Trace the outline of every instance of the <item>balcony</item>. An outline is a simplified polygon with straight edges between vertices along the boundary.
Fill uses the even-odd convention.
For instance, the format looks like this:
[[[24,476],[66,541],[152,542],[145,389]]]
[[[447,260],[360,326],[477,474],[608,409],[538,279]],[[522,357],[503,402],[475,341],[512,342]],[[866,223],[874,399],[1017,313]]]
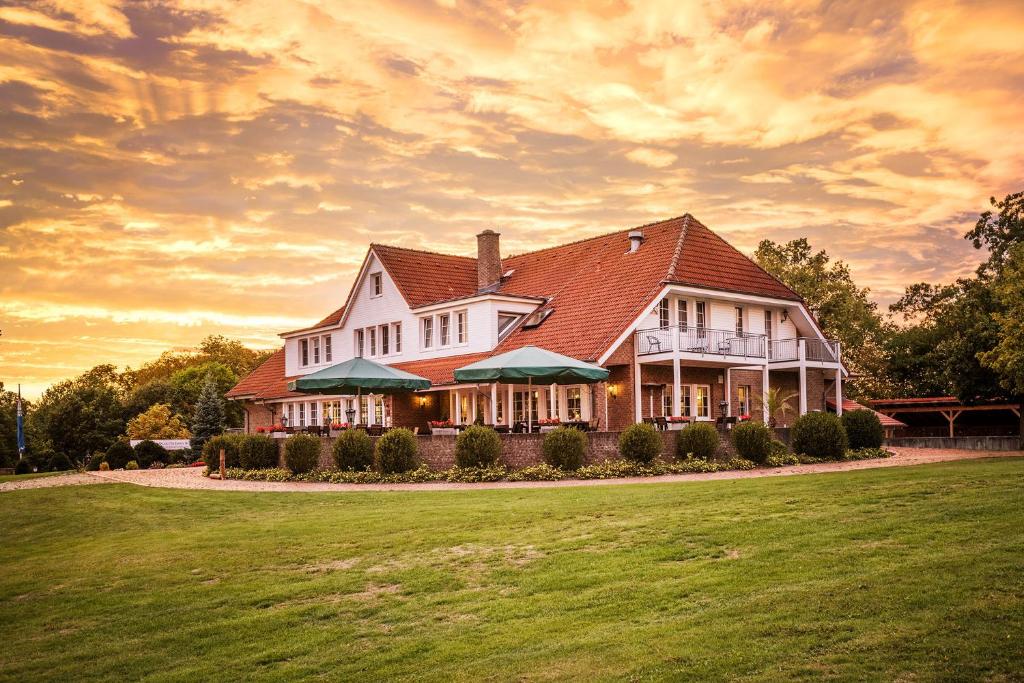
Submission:
[[[838,342],[831,340],[823,340],[803,337],[788,339],[772,340],[769,344],[769,362],[791,362],[800,360],[799,352],[800,342],[804,341],[805,351],[805,360],[813,362],[838,363]]]
[[[765,335],[737,335],[735,331],[719,330],[701,327],[682,326],[680,327],[656,328],[638,330],[635,334],[636,347],[638,355],[645,356],[672,352],[677,349],[684,354],[696,354],[761,359],[765,359],[766,341]]]

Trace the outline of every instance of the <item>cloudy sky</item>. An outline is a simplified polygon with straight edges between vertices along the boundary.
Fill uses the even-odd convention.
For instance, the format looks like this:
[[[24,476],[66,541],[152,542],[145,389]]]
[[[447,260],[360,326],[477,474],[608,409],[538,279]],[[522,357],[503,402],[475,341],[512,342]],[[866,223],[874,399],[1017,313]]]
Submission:
[[[340,304],[370,240],[472,254],[475,232],[490,226],[502,231],[504,252],[512,253],[690,212],[748,253],[762,240],[803,237],[850,263],[857,279],[886,304],[913,281],[946,281],[971,271],[979,257],[961,237],[992,195],[1023,189],[1024,3],[851,1],[745,3],[731,0],[576,3],[421,2],[321,3],[188,0],[175,5],[107,0],[52,0],[0,7],[0,380],[36,395],[49,383],[101,362],[132,365],[218,332],[264,347],[277,344],[276,332],[308,324]]]

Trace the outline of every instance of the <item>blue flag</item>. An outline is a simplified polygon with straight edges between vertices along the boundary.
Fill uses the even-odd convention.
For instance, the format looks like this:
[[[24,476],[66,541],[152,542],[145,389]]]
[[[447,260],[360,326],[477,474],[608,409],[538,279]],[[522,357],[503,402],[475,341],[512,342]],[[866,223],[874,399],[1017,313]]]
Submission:
[[[19,457],[23,455],[25,450],[24,418],[20,393],[20,386],[17,402],[16,422],[17,428],[17,444],[19,455]]]

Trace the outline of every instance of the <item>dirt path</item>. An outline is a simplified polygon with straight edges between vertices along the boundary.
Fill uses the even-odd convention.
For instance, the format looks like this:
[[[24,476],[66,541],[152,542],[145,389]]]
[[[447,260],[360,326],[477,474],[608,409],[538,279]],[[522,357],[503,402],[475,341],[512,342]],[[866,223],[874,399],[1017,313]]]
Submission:
[[[154,487],[232,491],[312,492],[399,491],[443,491],[467,489],[545,488],[587,486],[601,486],[638,483],[664,483],[776,476],[784,476],[915,465],[949,461],[1024,456],[1024,451],[972,451],[904,448],[893,448],[897,455],[887,459],[815,464],[756,470],[595,480],[574,480],[531,482],[501,482],[468,484],[439,482],[411,484],[343,484],[288,482],[262,482],[231,480],[223,481],[202,477],[202,468],[99,472],[88,474],[99,479]]]
[[[0,482],[0,492],[28,489],[45,488],[61,486],[86,485],[108,483],[108,480],[101,479],[88,474],[78,472],[51,476],[25,478],[27,479]]]

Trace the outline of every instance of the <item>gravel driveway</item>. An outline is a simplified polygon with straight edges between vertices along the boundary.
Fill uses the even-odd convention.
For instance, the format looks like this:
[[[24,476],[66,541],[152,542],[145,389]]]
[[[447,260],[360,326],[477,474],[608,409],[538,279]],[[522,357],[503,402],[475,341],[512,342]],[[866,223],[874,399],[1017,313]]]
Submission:
[[[41,477],[34,477],[18,480],[0,482],[0,492],[28,489],[45,488],[60,486],[85,485],[109,483],[108,480],[97,478],[85,473],[75,473]]]
[[[262,482],[210,479],[202,475],[202,468],[182,468],[155,470],[100,472],[72,476],[89,476],[106,481],[113,481],[153,487],[231,491],[313,492],[394,491],[442,491],[467,489],[547,488],[586,486],[601,486],[638,483],[663,483],[776,476],[784,476],[902,466],[962,460],[1024,456],[1024,451],[977,451],[901,448],[891,448],[897,454],[891,458],[885,459],[815,464],[752,470],[595,480],[573,480],[534,482],[452,483],[437,482],[412,484],[343,484],[288,482]]]

